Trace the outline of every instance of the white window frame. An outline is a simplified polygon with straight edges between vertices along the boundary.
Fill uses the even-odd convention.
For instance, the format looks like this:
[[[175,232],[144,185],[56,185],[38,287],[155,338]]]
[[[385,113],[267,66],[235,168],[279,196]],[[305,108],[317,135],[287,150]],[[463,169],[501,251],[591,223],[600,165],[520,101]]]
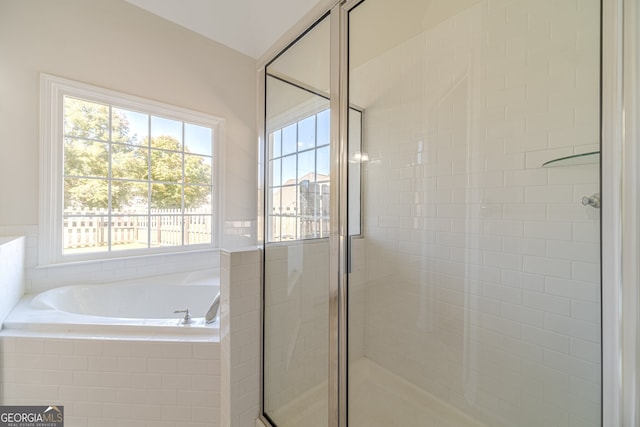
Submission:
[[[173,253],[197,252],[219,248],[221,224],[221,202],[223,195],[222,166],[221,157],[223,153],[225,120],[219,117],[178,107],[107,89],[42,73],[40,77],[41,106],[40,117],[40,191],[39,226],[39,265],[47,265],[74,262]],[[63,134],[64,96],[73,97],[142,112],[152,115],[208,127],[213,130],[212,173],[212,244],[188,245],[140,249],[94,252],[78,254],[63,254],[62,234],[63,214],[63,174],[64,170],[63,159],[64,141]]]

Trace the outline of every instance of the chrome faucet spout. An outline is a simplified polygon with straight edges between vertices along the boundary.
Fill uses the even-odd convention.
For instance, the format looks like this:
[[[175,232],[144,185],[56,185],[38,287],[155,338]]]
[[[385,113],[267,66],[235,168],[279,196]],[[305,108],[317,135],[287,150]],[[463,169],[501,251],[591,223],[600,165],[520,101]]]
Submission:
[[[205,316],[205,320],[207,324],[212,323],[215,321],[217,315],[219,310],[220,300],[220,292],[218,292],[216,296],[214,298],[210,307]]]
[[[175,310],[174,313],[185,313],[184,317],[181,319],[180,323],[183,324],[188,324],[192,323],[192,320],[189,309],[188,308],[184,310]]]

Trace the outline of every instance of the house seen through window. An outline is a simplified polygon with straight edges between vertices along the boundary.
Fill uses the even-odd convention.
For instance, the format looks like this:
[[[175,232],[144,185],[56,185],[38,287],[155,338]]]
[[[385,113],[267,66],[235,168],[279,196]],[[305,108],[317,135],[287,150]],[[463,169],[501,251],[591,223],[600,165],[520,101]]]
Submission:
[[[268,240],[272,242],[329,237],[329,171],[330,167],[329,146],[329,110],[326,109],[268,134],[269,182]]]
[[[328,108],[268,133],[268,195],[267,242],[276,242],[323,238],[329,237],[330,200],[330,110]],[[349,158],[350,164],[348,180],[349,184],[348,195],[351,213],[349,224],[349,236],[361,235],[360,203],[361,192],[360,183],[360,164],[363,160],[362,153],[362,110],[349,107]]]

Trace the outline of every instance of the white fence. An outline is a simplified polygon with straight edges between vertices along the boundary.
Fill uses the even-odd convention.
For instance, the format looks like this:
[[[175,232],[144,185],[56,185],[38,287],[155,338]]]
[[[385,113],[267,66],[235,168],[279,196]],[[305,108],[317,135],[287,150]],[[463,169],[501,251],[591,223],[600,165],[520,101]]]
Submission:
[[[110,217],[105,209],[85,210],[65,210],[63,224],[63,249],[74,249],[109,246],[109,236],[112,246],[119,246],[128,245],[132,247],[163,246],[172,246],[205,243],[210,243],[212,238],[212,220],[211,213],[198,209],[185,210],[184,215],[181,209],[169,209],[151,210],[149,216],[135,211],[112,211]]]

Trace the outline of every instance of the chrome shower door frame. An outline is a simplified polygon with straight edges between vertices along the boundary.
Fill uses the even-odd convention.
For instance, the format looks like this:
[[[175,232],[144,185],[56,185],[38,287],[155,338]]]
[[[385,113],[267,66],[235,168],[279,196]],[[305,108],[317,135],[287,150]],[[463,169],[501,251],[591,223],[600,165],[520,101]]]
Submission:
[[[640,395],[638,376],[640,370],[638,365],[639,347],[638,333],[640,304],[638,287],[640,282],[638,262],[640,255],[639,243],[640,186],[637,181],[640,158],[638,143],[638,116],[640,97],[637,72],[640,68],[640,39],[637,27],[640,19],[640,8],[634,0],[602,0],[602,29],[601,166],[602,215],[601,226],[602,340],[602,427],[636,425],[639,421]],[[265,66],[320,17],[330,10],[331,18],[331,171],[334,183],[331,198],[329,337],[329,427],[347,427],[347,259],[348,251],[347,191],[348,45],[348,12],[363,0],[323,1],[324,8],[316,8],[316,16],[308,16],[295,32],[265,59],[259,61],[257,127],[259,181],[258,186],[258,245],[264,245],[263,225],[265,221],[265,157],[266,133],[265,126],[266,80]],[[264,322],[261,337],[261,422],[270,425],[263,415],[264,390],[263,386]],[[261,306],[264,321],[264,294]]]

